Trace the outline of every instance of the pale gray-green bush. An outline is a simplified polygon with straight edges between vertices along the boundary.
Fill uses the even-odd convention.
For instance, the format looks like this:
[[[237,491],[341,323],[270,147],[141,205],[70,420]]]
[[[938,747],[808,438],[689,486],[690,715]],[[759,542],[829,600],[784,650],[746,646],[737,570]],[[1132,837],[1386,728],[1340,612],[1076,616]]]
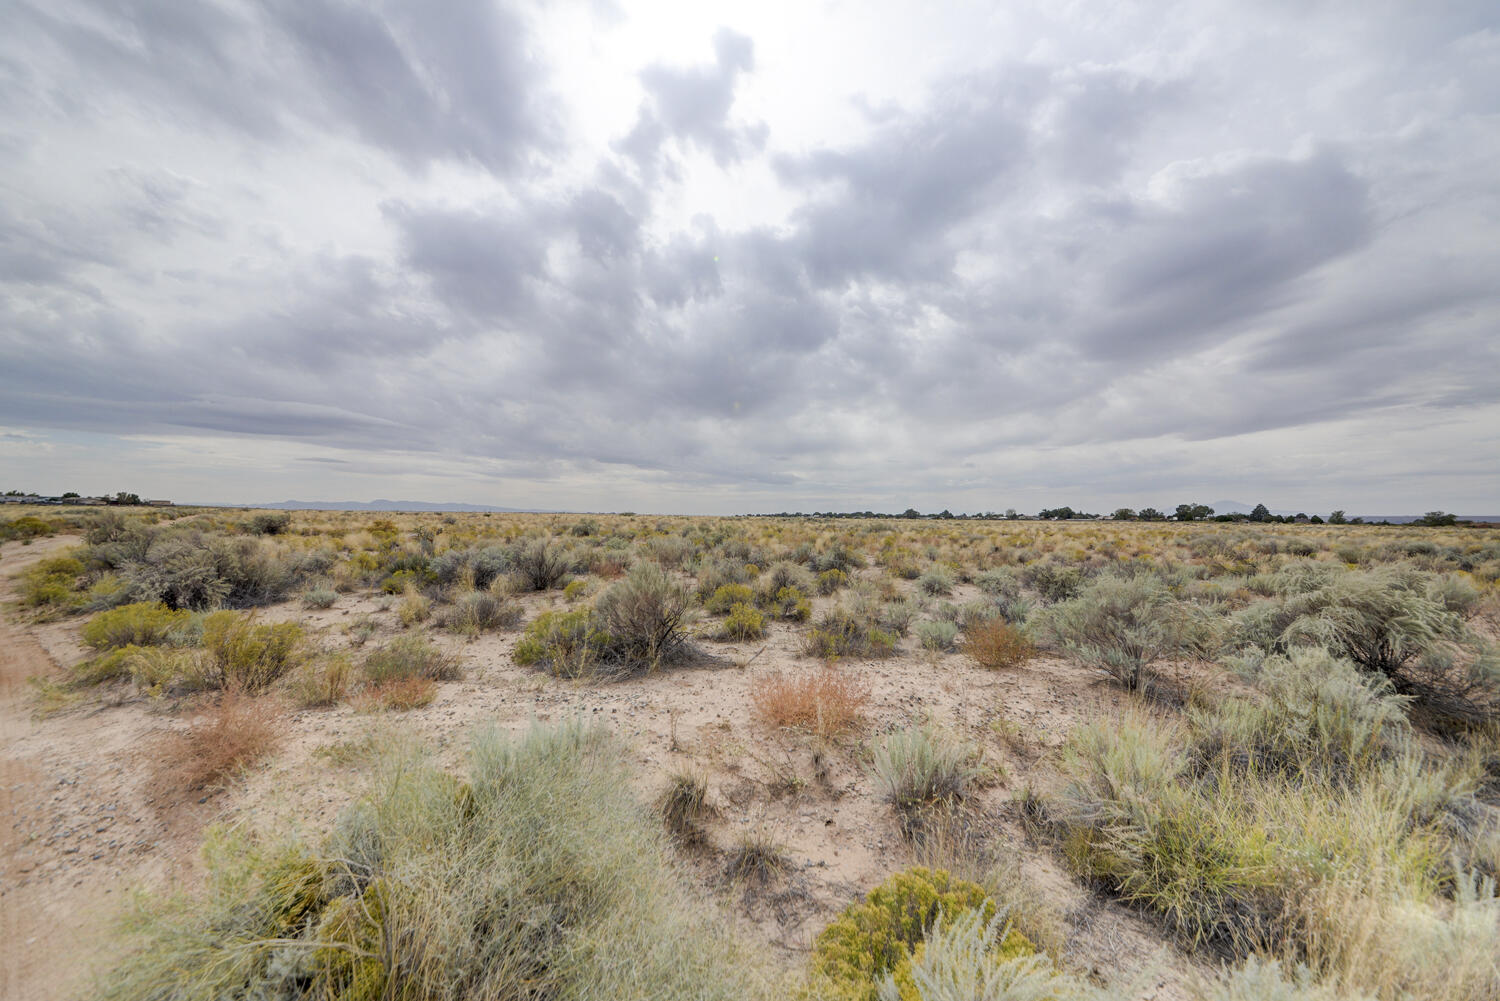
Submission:
[[[900,809],[909,809],[940,800],[962,799],[967,793],[977,774],[975,764],[977,750],[962,740],[931,725],[923,725],[891,733],[877,743],[874,752],[874,768],[877,780],[887,799]]]
[[[1203,610],[1175,599],[1159,578],[1143,573],[1132,577],[1105,575],[1090,582],[1073,598],[1057,602],[1046,610],[1039,627],[1041,634],[1081,663],[1101,669],[1133,690],[1142,688],[1148,668],[1159,659],[1207,652],[1215,643],[1214,623]]]
[[[467,783],[439,770],[410,748],[382,748],[369,794],[346,812],[322,846],[250,838],[239,825],[216,831],[206,848],[209,888],[204,896],[146,899],[135,917],[130,954],[99,984],[98,995],[110,1001],[214,1001],[226,998],[324,999],[411,998],[474,1001],[526,998],[595,998],[689,1001],[771,998],[786,994],[736,941],[723,918],[689,892],[674,866],[661,826],[630,792],[623,749],[602,730],[571,724],[513,739],[484,730],[474,740]]]

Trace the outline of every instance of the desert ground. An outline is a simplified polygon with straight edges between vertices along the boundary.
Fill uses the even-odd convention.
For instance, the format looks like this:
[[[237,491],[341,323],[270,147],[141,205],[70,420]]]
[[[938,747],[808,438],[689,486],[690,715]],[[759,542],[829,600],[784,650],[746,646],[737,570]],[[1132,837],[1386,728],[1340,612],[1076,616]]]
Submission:
[[[1500,533],[1496,528],[536,515],[211,512],[32,512],[50,526],[0,546],[4,615],[0,628],[0,900],[5,998],[215,996],[137,990],[152,977],[149,935],[125,919],[173,894],[203,897],[217,831],[314,847],[327,842],[395,747],[420,747],[434,768],[462,777],[473,733],[491,725],[521,743],[530,731],[581,722],[607,732],[634,799],[682,892],[752,959],[756,994],[854,997],[819,973],[822,932],[876,886],[919,865],[983,886],[1053,980],[1051,997],[1248,998],[1271,980],[1284,997],[1486,997],[1500,980],[1494,876],[1500,863],[1500,745],[1495,684]],[[1226,844],[1191,849],[1197,872],[1167,854],[1165,805],[1179,794],[1224,825]],[[913,794],[892,777],[894,741],[911,733],[951,754],[949,782]],[[1109,758],[1131,734],[1182,757],[1166,776],[1108,790]],[[632,646],[606,624],[655,614],[666,600],[666,626]],[[296,981],[309,997],[363,996],[325,970]],[[1303,830],[1269,805],[1303,796],[1328,826]],[[1423,957],[1370,944],[1398,931],[1423,944]],[[1378,797],[1400,780],[1422,791]],[[1382,662],[1369,644],[1401,651]]]

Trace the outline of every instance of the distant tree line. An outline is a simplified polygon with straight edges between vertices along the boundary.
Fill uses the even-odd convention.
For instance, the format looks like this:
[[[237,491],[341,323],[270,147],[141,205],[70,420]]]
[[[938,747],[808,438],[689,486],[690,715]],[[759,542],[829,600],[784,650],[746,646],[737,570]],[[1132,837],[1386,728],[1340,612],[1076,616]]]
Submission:
[[[1115,510],[1108,518],[1118,521],[1169,521],[1186,522],[1209,521],[1224,523],[1246,522],[1272,524],[1366,524],[1362,517],[1347,517],[1345,510],[1335,510],[1325,517],[1301,513],[1290,515],[1274,515],[1265,504],[1258,504],[1248,513],[1216,514],[1212,507],[1201,503],[1184,503],[1177,505],[1170,515],[1151,506],[1137,510],[1124,507]],[[1028,518],[1011,508],[1002,513],[992,511],[970,514],[955,514],[946,509],[935,513],[922,513],[913,507],[898,513],[869,510],[841,512],[778,512],[757,517],[853,519],[998,520],[1019,520]],[[1101,520],[1104,516],[1063,506],[1043,509],[1031,518],[1038,520]],[[1441,511],[1431,511],[1410,523],[1415,525],[1441,527],[1458,524],[1457,516]],[[1369,524],[1391,524],[1388,520]]]
[[[75,501],[81,499],[83,495],[75,491],[68,491],[58,495],[43,495],[33,492],[13,489],[5,491],[0,497],[35,497],[43,501],[56,502]],[[113,506],[136,506],[144,503],[139,494],[132,492],[120,491],[112,495],[100,495],[99,499],[103,500],[105,504]]]

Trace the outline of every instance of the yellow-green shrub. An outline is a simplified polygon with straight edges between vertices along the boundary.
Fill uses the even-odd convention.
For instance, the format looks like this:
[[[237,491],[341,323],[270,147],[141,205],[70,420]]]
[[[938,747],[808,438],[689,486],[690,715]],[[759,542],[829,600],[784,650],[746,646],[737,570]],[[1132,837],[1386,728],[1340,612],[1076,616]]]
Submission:
[[[752,603],[754,599],[754,590],[747,585],[733,583],[720,586],[705,603],[705,608],[712,614],[725,614],[731,611],[735,605]]]
[[[896,874],[869,892],[864,900],[849,907],[820,934],[815,942],[812,962],[815,985],[825,996],[846,1001],[876,1001],[878,983],[904,965],[908,971],[914,953],[933,926],[946,927],[962,914],[976,911],[985,922],[996,914],[996,905],[979,885],[952,876],[948,871],[918,867]],[[997,958],[1005,959],[1034,953],[1034,947],[1025,936],[1013,929],[996,948]]]
[[[514,661],[521,666],[545,666],[553,675],[575,677],[589,673],[603,651],[607,636],[592,625],[590,609],[582,609],[571,612],[545,612],[532,621],[513,652]]]
[[[763,614],[748,604],[736,603],[731,609],[724,623],[723,634],[726,638],[733,640],[745,640],[758,638],[764,635],[765,630]]]
[[[173,610],[159,602],[139,602],[95,614],[82,629],[82,637],[85,643],[97,649],[108,650],[131,645],[144,646],[170,643],[192,623],[193,614],[185,610]]]
[[[290,669],[303,635],[302,627],[295,623],[257,625],[247,616],[231,611],[221,611],[208,614],[203,621],[203,643],[221,685],[253,691],[262,690],[277,680]]]
[[[78,589],[78,582],[85,568],[79,560],[69,557],[57,557],[40,561],[26,571],[21,577],[19,588],[22,606],[29,608],[52,608],[62,611],[70,611],[82,604],[83,598]]]

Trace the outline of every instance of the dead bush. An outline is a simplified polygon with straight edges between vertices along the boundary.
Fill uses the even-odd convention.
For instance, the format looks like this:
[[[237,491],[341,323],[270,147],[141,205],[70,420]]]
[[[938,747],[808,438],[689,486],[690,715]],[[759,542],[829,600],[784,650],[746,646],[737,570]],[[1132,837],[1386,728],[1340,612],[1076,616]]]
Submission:
[[[1015,667],[1026,662],[1034,655],[1035,649],[1030,640],[1018,629],[997,618],[978,623],[965,631],[962,651],[980,667],[991,670]]]
[[[869,687],[860,677],[829,664],[817,672],[795,677],[772,674],[760,680],[752,693],[756,714],[770,726],[802,728],[824,737],[854,729],[862,720],[863,710],[870,696]]]
[[[175,732],[162,739],[156,749],[159,774],[170,787],[193,790],[211,787],[220,783],[238,770],[266,756],[274,748],[278,738],[276,722],[281,707],[279,702],[269,698],[255,699],[241,690],[229,690],[222,695],[217,704],[185,732]]]

